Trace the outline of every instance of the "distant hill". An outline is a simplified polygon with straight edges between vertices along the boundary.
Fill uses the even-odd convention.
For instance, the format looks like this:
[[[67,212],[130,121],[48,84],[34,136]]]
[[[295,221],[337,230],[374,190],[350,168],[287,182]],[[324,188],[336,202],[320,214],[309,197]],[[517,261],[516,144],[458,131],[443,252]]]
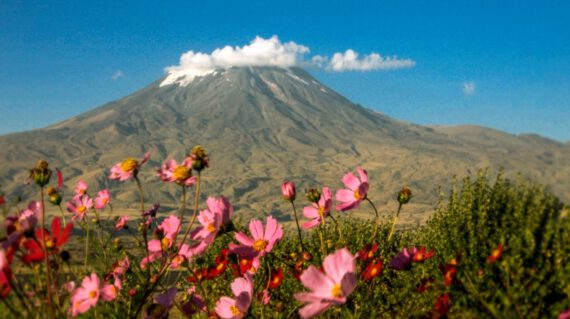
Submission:
[[[246,214],[261,214],[284,208],[280,195],[280,184],[285,178],[298,182],[300,189],[326,184],[334,188],[341,187],[340,179],[345,172],[360,164],[370,172],[371,196],[381,207],[392,201],[395,193],[404,185],[409,185],[414,191],[416,221],[423,220],[437,199],[439,185],[450,185],[452,176],[462,177],[479,168],[490,167],[493,171],[502,166],[511,177],[517,172],[548,186],[564,201],[570,202],[570,145],[561,143],[535,135],[513,135],[491,129],[473,126],[446,127],[442,126],[426,127],[397,120],[355,104],[321,83],[304,70],[297,68],[253,67],[233,67],[180,83],[164,84],[161,79],[133,94],[47,128],[0,136],[0,184],[6,193],[30,196],[30,187],[24,185],[28,169],[39,159],[45,159],[62,170],[70,187],[81,178],[87,180],[93,189],[109,187],[115,196],[115,207],[122,207],[135,202],[136,189],[132,183],[119,183],[106,179],[111,165],[128,157],[141,157],[147,151],[151,152],[151,160],[141,173],[150,201],[159,201],[164,204],[174,204],[179,199],[179,189],[174,185],[162,186],[154,173],[164,159],[173,157],[180,160],[193,145],[202,144],[211,154],[211,168],[205,172],[204,185],[205,195],[225,194],[239,210]]]

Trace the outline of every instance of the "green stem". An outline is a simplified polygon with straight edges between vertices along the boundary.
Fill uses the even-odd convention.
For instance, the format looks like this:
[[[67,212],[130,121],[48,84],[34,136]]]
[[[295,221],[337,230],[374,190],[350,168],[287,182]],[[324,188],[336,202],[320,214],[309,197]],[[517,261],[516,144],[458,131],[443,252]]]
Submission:
[[[389,244],[391,240],[394,233],[395,228],[397,220],[399,216],[401,209],[403,205],[400,203],[398,207],[398,209],[395,217],[394,218],[389,235],[387,240]]]
[[[66,220],[64,212],[62,208],[61,204],[58,205],[62,218],[63,222],[63,226],[65,229],[66,225]]]
[[[148,246],[147,225],[145,224],[143,219],[143,226],[142,233],[145,245],[144,246],[147,262],[150,258],[149,257]],[[144,205],[144,192],[140,181],[136,175],[134,176],[140,194],[141,200],[141,214],[144,214],[145,210]],[[150,267],[147,267],[147,281],[151,280],[150,279]]]
[[[374,211],[376,219],[375,222],[375,226],[373,234],[373,241],[377,241],[377,237],[376,239],[378,229],[379,215],[378,211],[376,207],[372,201],[367,197],[365,197],[365,200],[370,204]]]
[[[179,218],[181,221],[182,224],[182,219],[183,219],[186,207],[186,193],[187,195],[186,189],[186,185],[182,185],[182,196],[181,203],[180,207]]]
[[[41,241],[44,254],[45,262],[46,273],[47,295],[48,300],[47,301],[49,314],[50,318],[55,318],[55,315],[52,302],[53,301],[52,296],[49,259],[48,256],[48,252],[45,240],[45,206],[44,191],[44,187],[42,186],[40,187],[41,203],[41,213],[42,217],[41,219],[42,223],[41,230]]]
[[[195,202],[193,216],[188,226],[186,231],[180,244],[180,247],[185,242],[196,219],[198,212],[199,199],[201,182],[201,174],[202,173],[198,172],[196,186],[195,198]]]
[[[342,245],[344,242],[344,240],[342,230],[340,225],[337,221],[332,214],[331,212],[329,215],[335,224],[337,228],[339,235],[339,240]]]
[[[321,220],[321,224],[319,226],[319,231],[318,231],[320,239],[321,247],[321,251],[323,259],[326,255],[326,248],[323,235],[325,222],[324,216]]]
[[[302,239],[302,235],[301,230],[298,219],[297,214],[296,208],[294,202],[291,200],[290,202],[292,206],[295,220],[298,232],[299,239],[302,251],[305,251],[304,244]]]
[[[89,251],[89,243],[90,231],[89,222],[86,218],[86,235],[84,253],[84,273],[87,274],[87,270]]]

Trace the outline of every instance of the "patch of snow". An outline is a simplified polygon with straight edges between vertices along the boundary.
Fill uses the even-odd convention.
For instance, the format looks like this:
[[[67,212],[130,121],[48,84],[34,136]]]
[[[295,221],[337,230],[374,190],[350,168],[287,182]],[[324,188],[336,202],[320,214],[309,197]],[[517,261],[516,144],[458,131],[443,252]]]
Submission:
[[[296,75],[290,72],[287,72],[286,74],[295,79],[305,84],[305,85],[309,85],[309,83]]]

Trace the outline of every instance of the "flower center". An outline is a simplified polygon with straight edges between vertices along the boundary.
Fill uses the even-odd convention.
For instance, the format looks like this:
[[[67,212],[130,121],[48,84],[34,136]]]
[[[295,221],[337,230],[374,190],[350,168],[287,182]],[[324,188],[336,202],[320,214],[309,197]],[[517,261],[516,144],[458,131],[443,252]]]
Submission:
[[[191,170],[187,167],[182,165],[177,167],[176,167],[173,172],[173,176],[176,181],[184,181],[191,177]]]
[[[318,209],[318,213],[321,218],[324,218],[325,210],[325,208],[323,207],[319,207]]]
[[[210,233],[214,233],[216,230],[216,228],[213,223],[209,223],[211,224],[208,224],[207,229]]]
[[[362,199],[362,195],[360,193],[358,189],[357,188],[354,192],[354,197],[357,201],[358,200]]]
[[[91,299],[95,299],[97,296],[97,291],[93,290],[89,292],[89,296]]]
[[[332,289],[331,292],[332,296],[336,298],[341,298],[343,296],[342,291],[341,285],[339,284],[335,284]]]
[[[164,250],[165,250],[169,247],[170,243],[170,240],[166,237],[161,240],[162,248]]]
[[[370,274],[373,276],[374,276],[378,273],[378,269],[375,267],[374,266],[371,270]]]
[[[55,243],[50,239],[48,240],[47,240],[45,244],[46,246],[46,248],[50,249],[54,247],[55,245]]]
[[[87,209],[86,206],[82,205],[77,208],[77,212],[82,214],[83,212],[84,214]]]
[[[241,315],[242,313],[235,305],[231,305],[233,306],[230,306],[230,310],[233,315],[236,316]]]
[[[102,198],[101,201],[103,204],[107,204],[109,201],[109,199],[105,197],[106,198]]]
[[[138,165],[138,161],[134,159],[130,158],[128,158],[128,159],[122,162],[121,165],[121,169],[125,172],[130,172],[134,170]]]
[[[256,240],[253,245],[254,250],[256,250],[258,252],[265,250],[265,249],[267,245],[267,241],[263,240],[264,239],[258,239],[260,240]]]

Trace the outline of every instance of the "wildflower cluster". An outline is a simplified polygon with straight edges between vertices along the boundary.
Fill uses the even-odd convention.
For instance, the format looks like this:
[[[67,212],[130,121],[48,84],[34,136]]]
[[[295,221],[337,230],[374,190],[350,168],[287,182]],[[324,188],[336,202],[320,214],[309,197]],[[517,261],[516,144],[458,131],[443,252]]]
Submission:
[[[309,189],[304,199],[297,195],[297,186],[290,180],[281,185],[281,197],[294,216],[296,236],[288,236],[288,228],[271,215],[253,219],[244,224],[237,221],[230,200],[222,195],[209,196],[201,203],[201,186],[210,166],[210,159],[204,147],[197,146],[181,161],[167,159],[154,172],[157,178],[179,188],[181,200],[177,209],[165,212],[158,203],[147,209],[141,175],[150,159],[148,152],[141,161],[129,158],[111,167],[109,179],[121,182],[134,181],[139,192],[140,210],[135,216],[113,213],[112,194],[108,189],[93,190],[84,180],[77,181],[69,197],[63,191],[63,175],[56,168],[57,184],[50,187],[52,171],[46,161],[39,161],[30,172],[30,179],[39,189],[39,198],[20,210],[0,195],[0,208],[7,212],[0,244],[0,309],[14,316],[37,317],[93,317],[166,318],[170,316],[235,318],[260,317],[418,317],[441,318],[450,314],[476,316],[480,314],[501,317],[500,309],[511,315],[520,314],[520,308],[497,308],[492,305],[503,301],[480,289],[496,284],[488,282],[498,278],[498,286],[508,274],[506,283],[517,284],[516,279],[537,271],[528,253],[520,253],[526,264],[517,263],[515,252],[522,245],[508,237],[485,230],[488,236],[483,245],[469,224],[481,216],[462,219],[453,197],[450,210],[458,214],[450,218],[448,211],[440,211],[427,225],[411,231],[396,230],[402,207],[412,200],[412,191],[405,186],[394,196],[399,209],[382,221],[380,213],[371,198],[371,188],[366,170],[360,167],[338,179],[344,186],[335,192],[327,185]],[[568,263],[563,254],[570,237],[566,228],[559,228],[556,232],[543,234],[549,239],[547,247],[536,248],[537,256],[564,268]],[[556,272],[560,285],[554,306],[539,312],[565,315],[570,298],[564,299],[563,289],[570,281],[567,275]],[[370,208],[372,219],[356,220],[350,211]],[[510,302],[518,297],[508,284],[500,287]],[[45,206],[49,201],[62,216],[49,216]],[[544,211],[559,208],[554,200],[541,204]],[[528,223],[550,223],[550,219],[543,216],[532,221],[527,215]],[[459,239],[461,232],[455,227],[465,227],[469,232],[467,239]],[[304,202],[301,217],[296,213],[299,200]],[[481,306],[475,314],[463,305]],[[194,191],[193,202],[189,198],[189,191]],[[514,225],[505,218],[505,225]]]

